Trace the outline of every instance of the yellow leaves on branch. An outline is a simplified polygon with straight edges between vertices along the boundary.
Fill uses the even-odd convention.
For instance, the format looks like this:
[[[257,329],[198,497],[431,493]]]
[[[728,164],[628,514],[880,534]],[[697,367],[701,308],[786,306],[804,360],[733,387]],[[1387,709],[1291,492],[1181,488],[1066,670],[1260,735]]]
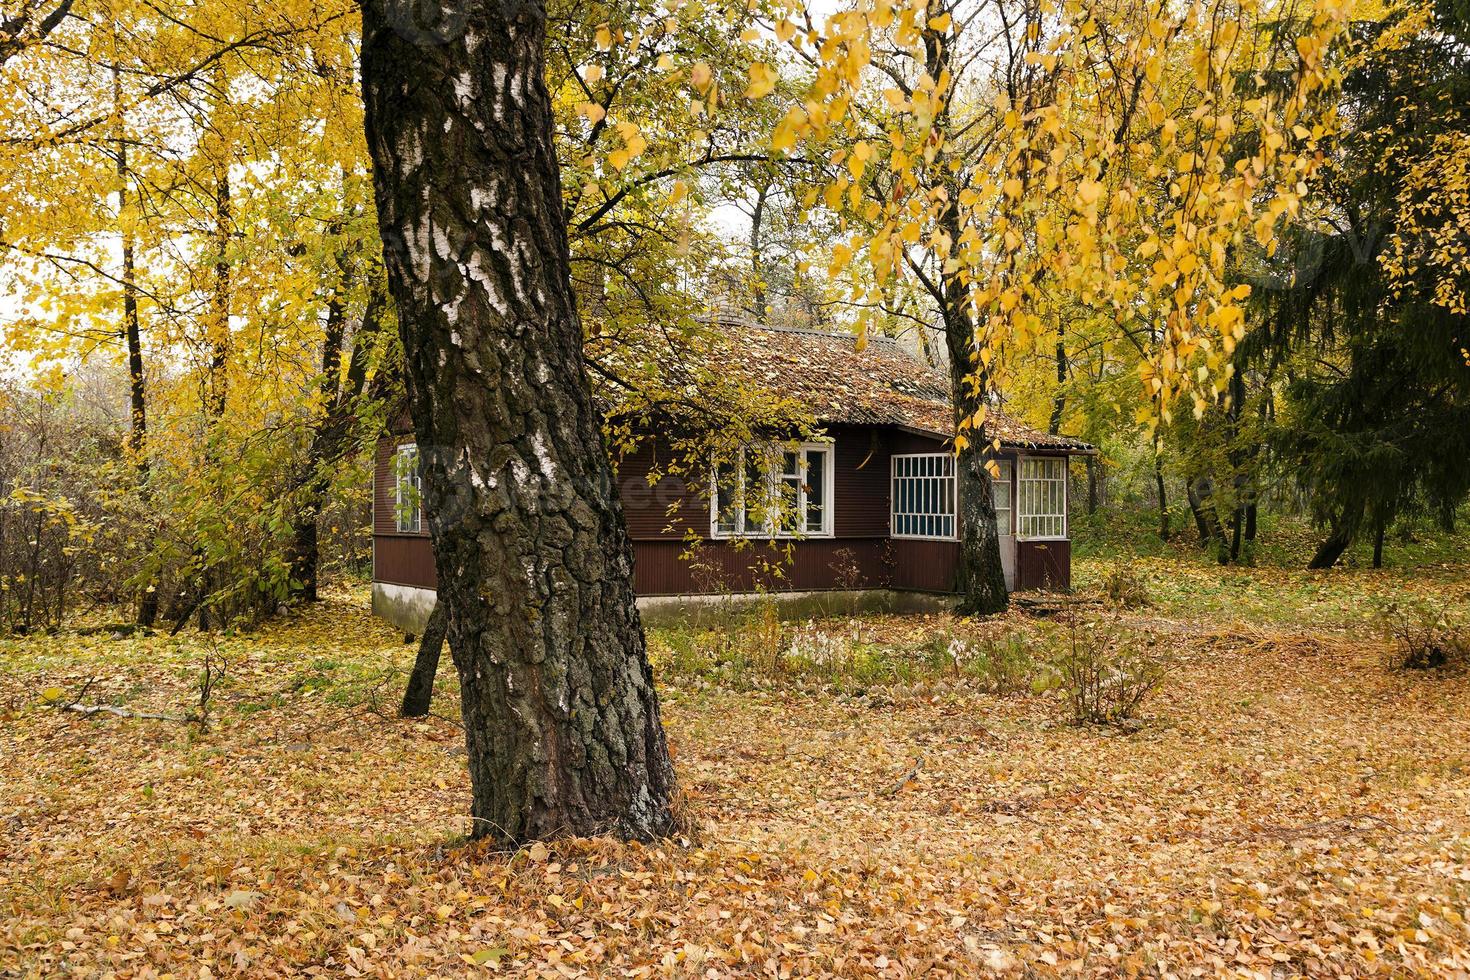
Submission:
[[[639,126],[630,122],[619,122],[616,127],[622,142],[622,146],[609,152],[607,156],[608,163],[617,170],[621,171],[634,159],[642,155],[647,148],[647,140],[642,136]]]
[[[754,62],[749,67],[749,83],[744,95],[750,98],[762,98],[774,92],[777,76],[775,70],[763,62]]]
[[[805,98],[774,127],[771,145],[785,153],[803,144],[830,163],[826,185],[813,195],[857,231],[833,254],[828,273],[836,278],[864,252],[868,260],[850,286],[855,300],[883,288],[915,262],[936,266],[965,296],[976,331],[977,365],[996,370],[995,351],[1037,341],[1065,304],[1093,310],[1132,334],[1152,339],[1143,374],[1145,392],[1162,418],[1178,394],[1221,392],[1229,376],[1229,357],[1245,331],[1244,292],[1231,284],[1231,270],[1252,246],[1272,255],[1283,216],[1296,214],[1334,119],[1324,96],[1336,82],[1324,56],[1347,23],[1344,0],[1315,0],[1285,52],[1273,47],[1256,6],[1208,0],[1166,14],[1141,6],[1114,11],[1103,25],[1081,4],[1063,3],[1049,31],[1030,30],[1020,51],[996,51],[996,58],[1028,66],[1031,88],[978,107],[959,87],[946,62],[933,72],[935,45],[960,45],[955,21],[914,0],[858,0],[809,32],[778,32],[813,68]],[[750,97],[770,95],[776,79],[752,66]],[[890,84],[894,66],[913,82],[905,88]],[[1269,73],[1295,53],[1294,74]],[[966,138],[987,147],[978,157],[965,153]],[[872,51],[882,45],[885,70],[875,69]],[[971,77],[965,92],[997,86]],[[977,125],[996,135],[987,142],[973,140]]]

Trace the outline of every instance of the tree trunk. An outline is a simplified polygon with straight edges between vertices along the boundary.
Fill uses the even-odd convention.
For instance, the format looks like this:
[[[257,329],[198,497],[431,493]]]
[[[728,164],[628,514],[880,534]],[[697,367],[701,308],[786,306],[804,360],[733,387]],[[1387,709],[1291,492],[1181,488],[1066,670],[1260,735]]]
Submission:
[[[762,236],[765,210],[770,186],[769,181],[759,185],[756,201],[752,211],[750,238],[752,285],[752,297],[755,318],[758,323],[764,323],[767,315]]]
[[[1009,599],[1005,584],[991,476],[985,465],[991,440],[983,427],[978,430],[969,430],[970,437],[958,451],[956,460],[957,528],[960,539],[958,586],[960,594],[959,612],[964,615],[988,615],[1002,612],[1007,608]],[[969,356],[973,343],[973,330],[947,328],[957,430],[961,420],[973,418],[984,403],[974,392],[986,390],[983,379],[972,386],[966,376],[970,370],[979,370],[978,365],[971,365]]]
[[[1205,516],[1203,502],[1197,491],[1195,482],[1187,477],[1185,481],[1187,500],[1197,527],[1200,547],[1207,545],[1211,539],[1210,525]]]
[[[945,274],[942,268],[933,280],[925,279],[941,315],[949,361],[956,430],[966,437],[956,454],[956,512],[960,549],[957,587],[961,596],[957,609],[963,615],[988,615],[1004,611],[1010,602],[1005,584],[991,478],[985,464],[991,441],[985,428],[961,428],[961,423],[968,425],[985,406],[990,392],[988,369],[977,359],[976,326],[970,312],[970,286],[957,273]],[[943,30],[931,26],[925,31],[926,69],[931,79],[948,78],[954,48],[951,27]],[[940,225],[956,243],[964,237],[958,206],[958,186],[947,187],[949,203],[940,214]],[[949,126],[949,99],[944,99],[935,124],[937,131],[946,132]],[[934,164],[941,173],[948,167],[948,159],[942,152]]]
[[[1159,504],[1160,537],[1163,542],[1170,541],[1171,531],[1166,492],[1166,485],[1162,465],[1162,459],[1159,447],[1155,446],[1154,473]]]
[[[1332,567],[1351,544],[1353,535],[1340,525],[1334,525],[1328,537],[1321,544],[1308,565],[1308,569],[1324,569]]]
[[[1065,411],[1066,399],[1065,386],[1067,379],[1068,361],[1065,344],[1065,329],[1059,316],[1058,333],[1055,349],[1056,375],[1057,387],[1053,400],[1052,412],[1049,421],[1049,434],[1059,435]]]
[[[149,497],[148,479],[146,389],[141,339],[141,327],[138,303],[139,292],[135,278],[135,241],[128,215],[128,182],[130,175],[128,160],[128,142],[119,109],[115,126],[116,170],[119,179],[118,196],[121,239],[123,322],[122,334],[126,351],[129,383],[130,423],[127,446],[137,472],[139,493],[146,510]],[[153,626],[158,616],[158,596],[155,582],[145,582],[139,590],[136,623],[144,628]],[[121,107],[121,70],[114,64],[112,74],[114,107]]]
[[[1358,507],[1345,511],[1333,520],[1329,535],[1321,544],[1308,565],[1308,569],[1326,569],[1334,566],[1354,540],[1361,517],[1362,507]]]
[[[1099,483],[1097,473],[1097,456],[1089,455],[1086,459],[1087,493],[1087,512],[1090,517],[1097,512],[1099,493]]]
[[[1383,568],[1383,551],[1386,528],[1386,522],[1378,519],[1375,523],[1374,545],[1372,563],[1372,568],[1379,569]]]
[[[419,717],[429,714],[434,683],[448,624],[443,602],[436,604],[425,627],[418,650],[415,663],[407,684],[401,708],[401,716],[406,717]]]
[[[431,0],[414,6],[412,23],[393,0],[364,3],[363,79],[367,132],[389,283],[397,305],[428,520],[451,651],[461,683],[475,835],[509,845],[540,837],[611,833],[648,840],[671,832],[674,779],[631,580],[632,550],[585,370],[582,333],[573,292],[550,98],[544,83],[545,8],[540,0],[519,3]]]

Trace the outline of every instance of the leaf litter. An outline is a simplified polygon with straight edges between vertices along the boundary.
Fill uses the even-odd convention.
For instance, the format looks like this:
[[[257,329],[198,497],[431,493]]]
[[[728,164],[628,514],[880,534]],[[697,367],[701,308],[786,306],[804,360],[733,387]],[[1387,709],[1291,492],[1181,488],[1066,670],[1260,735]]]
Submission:
[[[66,634],[3,640],[0,663],[0,976],[461,976],[474,972],[543,976],[965,976],[978,974],[1203,976],[1466,975],[1470,968],[1470,717],[1464,673],[1394,673],[1362,632],[1272,621],[1236,623],[1118,614],[1119,629],[1142,628],[1176,648],[1180,662],[1132,734],[1065,724],[1053,697],[980,695],[962,684],[917,682],[858,699],[810,689],[739,690],[667,680],[665,717],[694,831],[654,847],[584,839],[532,845],[508,856],[465,842],[469,798],[452,677],[435,694],[439,717],[405,722],[391,712],[414,648],[367,614],[364,592],[353,589],[251,634],[216,641],[231,663],[211,727],[58,711],[43,691],[89,689],[89,700],[170,714],[189,704],[201,642]],[[872,634],[918,634],[954,625],[937,618],[866,622]],[[1032,628],[1016,613],[992,629]]]

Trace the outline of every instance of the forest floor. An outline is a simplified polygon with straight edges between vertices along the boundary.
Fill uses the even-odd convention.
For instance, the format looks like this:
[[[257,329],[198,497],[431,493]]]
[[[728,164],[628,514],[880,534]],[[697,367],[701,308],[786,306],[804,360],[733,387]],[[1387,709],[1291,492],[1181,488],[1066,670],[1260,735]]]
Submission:
[[[1070,625],[1019,610],[982,626],[938,616],[741,625],[652,631],[670,739],[696,830],[653,848],[582,839],[498,855],[464,842],[469,795],[453,679],[442,675],[433,718],[404,722],[393,713],[414,648],[368,614],[366,589],[348,589],[250,633],[218,638],[65,633],[0,641],[0,976],[445,975],[1053,975],[1467,975],[1470,963],[1470,672],[1396,670],[1380,626],[1386,596],[1415,597],[1455,617],[1470,614],[1470,565],[1446,562],[1416,572],[1227,570],[1161,556],[1136,566],[1152,605],[1112,609],[1099,587],[1113,573],[1109,562],[1079,561],[1080,613],[1093,630],[1166,658],[1172,672],[1129,727],[1072,725],[1060,692],[1035,684],[996,694],[951,656],[958,636],[977,649],[1042,652],[1069,643]],[[176,716],[194,708],[205,653],[228,665],[212,696],[210,725],[80,713],[57,707],[75,699]]]

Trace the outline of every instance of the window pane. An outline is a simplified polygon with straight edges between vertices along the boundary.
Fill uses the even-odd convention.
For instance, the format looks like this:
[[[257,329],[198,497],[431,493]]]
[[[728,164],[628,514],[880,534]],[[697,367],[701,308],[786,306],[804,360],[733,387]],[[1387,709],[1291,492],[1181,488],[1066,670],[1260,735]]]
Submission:
[[[826,451],[807,451],[806,456],[807,466],[805,480],[806,510],[806,530],[810,533],[821,533],[826,530],[825,515],[825,499]]]
[[[730,462],[722,462],[716,465],[716,529],[718,533],[733,534],[738,532],[739,497],[735,467]]]

